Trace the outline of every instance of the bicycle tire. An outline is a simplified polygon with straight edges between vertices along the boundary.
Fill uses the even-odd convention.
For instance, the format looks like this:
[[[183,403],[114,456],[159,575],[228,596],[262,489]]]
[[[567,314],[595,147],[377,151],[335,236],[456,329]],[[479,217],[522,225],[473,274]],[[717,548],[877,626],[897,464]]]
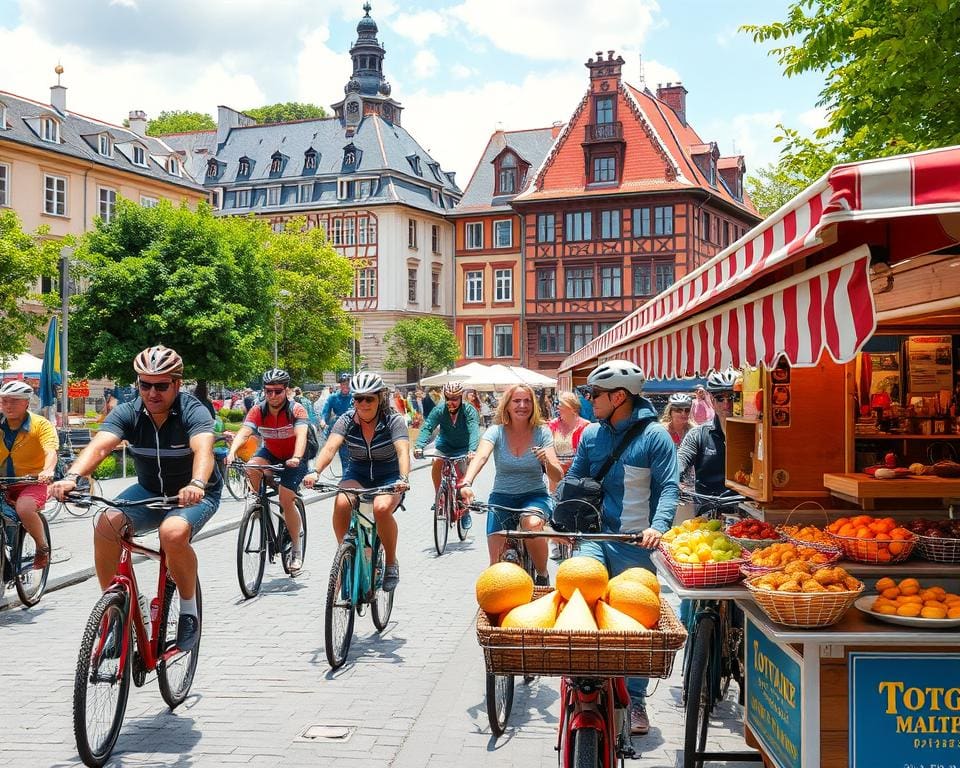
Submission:
[[[93,507],[89,505],[81,505],[74,502],[67,501],[59,503],[61,508],[56,511],[65,511],[74,518],[82,518],[92,513]],[[77,492],[98,496],[102,496],[103,492],[101,482],[95,478],[91,477],[89,483],[83,476],[78,481]]]
[[[188,695],[194,679],[198,662],[200,645],[202,637],[202,596],[199,578],[197,578],[195,596],[200,624],[197,640],[192,650],[164,659],[164,654],[176,648],[177,627],[180,615],[179,602],[179,592],[174,581],[168,576],[166,584],[158,632],[159,659],[157,665],[157,677],[162,698],[172,710],[181,704]]]
[[[237,501],[241,501],[248,495],[250,488],[245,471],[232,464],[226,468],[224,474],[224,484],[231,497]]]
[[[391,614],[394,600],[394,592],[387,592],[381,589],[383,576],[385,571],[385,552],[382,543],[378,543],[377,558],[373,578],[374,582],[373,598],[371,602],[371,618],[378,632],[385,630]]]
[[[709,716],[713,705],[711,689],[711,677],[713,673],[713,644],[717,625],[713,616],[705,615],[696,624],[694,630],[695,635],[692,645],[692,658],[689,670],[686,695],[683,768],[702,768],[704,761],[696,758],[696,754],[704,752],[708,727]]]
[[[17,550],[14,561],[19,564],[19,572],[15,580],[15,587],[20,600],[24,606],[30,607],[36,605],[44,594],[47,583],[52,555],[52,543],[49,526],[45,517],[41,512],[40,517],[47,545],[51,550],[51,554],[45,567],[39,571],[32,568],[36,550],[36,543],[22,527]],[[28,562],[30,567],[24,568]],[[32,550],[27,549],[32,545]]]
[[[434,539],[437,556],[441,556],[445,549],[448,538],[450,523],[448,503],[449,490],[442,481],[435,498],[435,508],[433,516],[434,528]]]
[[[125,593],[111,591],[102,595],[89,616],[81,641],[75,673],[73,708],[74,731],[78,752],[85,765],[98,768],[106,763],[113,750],[123,722],[130,686],[130,672],[134,638],[132,637],[122,668],[119,661],[125,624],[125,606],[130,599]],[[88,682],[94,688],[100,683],[106,683],[105,693],[116,696],[105,735],[97,739],[91,739],[91,725],[87,721],[87,712],[91,697]],[[106,658],[103,652],[116,653],[118,664],[110,679],[101,678],[101,667]],[[109,711],[94,702],[90,713],[95,716]],[[91,677],[91,669],[96,655],[96,681]],[[102,644],[97,641],[102,636],[104,640]]]
[[[600,749],[600,734],[595,728],[578,728],[571,733],[571,761],[570,765],[574,768],[603,768],[604,764]]]
[[[353,541],[345,540],[338,548],[332,564],[328,584],[325,611],[325,650],[328,662],[333,670],[340,668],[346,660],[352,638],[356,610],[351,598],[351,591],[356,547]],[[336,621],[339,616],[343,618],[345,626],[339,627]]]
[[[460,499],[456,497],[452,499],[451,508],[451,516],[458,506],[460,514],[456,519],[456,529],[458,538],[461,542],[466,540],[468,529],[463,525],[464,518],[469,512]]]
[[[512,708],[514,693],[514,675],[498,675],[487,672],[486,677],[486,708],[492,735],[496,738],[504,734]]]
[[[241,592],[247,599],[255,597],[260,590],[265,568],[267,551],[266,532],[262,507],[258,501],[245,511],[238,530],[237,551],[237,573]]]
[[[285,573],[290,574],[288,562],[288,556],[292,549],[292,540],[284,520],[281,518],[278,535],[282,566]],[[307,526],[305,508],[302,500],[298,497],[293,501],[300,517],[301,526],[300,541],[301,563],[305,562],[307,535]]]

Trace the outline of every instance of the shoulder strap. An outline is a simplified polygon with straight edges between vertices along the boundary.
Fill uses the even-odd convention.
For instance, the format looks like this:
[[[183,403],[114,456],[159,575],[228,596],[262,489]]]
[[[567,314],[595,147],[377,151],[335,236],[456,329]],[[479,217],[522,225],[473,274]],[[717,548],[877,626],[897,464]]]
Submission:
[[[647,426],[654,421],[654,417],[648,417],[640,420],[630,427],[615,449],[607,459],[595,477],[596,481],[600,482],[613,465],[619,458],[622,453],[636,437],[643,433]]]

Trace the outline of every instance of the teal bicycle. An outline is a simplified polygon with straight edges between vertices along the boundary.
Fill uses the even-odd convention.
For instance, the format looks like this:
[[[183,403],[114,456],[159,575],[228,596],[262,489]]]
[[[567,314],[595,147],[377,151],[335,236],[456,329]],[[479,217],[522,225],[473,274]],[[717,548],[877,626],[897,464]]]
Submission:
[[[393,486],[369,488],[349,488],[317,483],[314,488],[320,491],[331,491],[348,495],[352,505],[350,526],[334,557],[328,583],[325,613],[325,649],[328,662],[333,670],[340,668],[346,661],[352,639],[355,615],[363,615],[368,604],[373,622],[379,633],[386,628],[392,610],[394,593],[384,591],[381,587],[386,566],[385,551],[377,533],[373,510],[373,500],[377,495],[398,493]]]

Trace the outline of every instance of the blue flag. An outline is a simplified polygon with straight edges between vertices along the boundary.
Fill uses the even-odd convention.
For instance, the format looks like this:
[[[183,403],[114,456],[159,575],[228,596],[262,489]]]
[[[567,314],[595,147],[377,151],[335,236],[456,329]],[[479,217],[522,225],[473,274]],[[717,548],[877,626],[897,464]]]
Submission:
[[[46,338],[42,369],[41,369],[39,397],[42,409],[56,404],[56,391],[55,386],[62,384],[59,335],[58,330],[57,317],[53,316],[50,321]]]

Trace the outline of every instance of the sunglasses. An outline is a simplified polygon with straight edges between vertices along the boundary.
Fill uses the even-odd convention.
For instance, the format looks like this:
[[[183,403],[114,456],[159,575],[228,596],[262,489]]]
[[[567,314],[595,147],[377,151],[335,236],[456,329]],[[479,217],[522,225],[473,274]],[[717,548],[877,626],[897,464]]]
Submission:
[[[264,392],[268,395],[272,395],[285,394],[286,390],[285,388],[264,388]]]
[[[172,383],[173,382],[154,382],[138,381],[140,391],[148,392],[153,389],[160,393],[168,391]]]
[[[370,403],[374,402],[379,398],[375,395],[353,395],[353,401],[357,403]]]
[[[462,402],[462,397],[446,397],[446,402],[454,403],[458,403]]]
[[[732,402],[733,398],[732,394],[714,394],[712,399],[716,402]]]
[[[691,409],[689,408],[679,408],[673,407],[675,408],[670,409],[675,412],[685,413],[689,413]]]
[[[588,400],[594,400],[603,395],[609,395],[618,390],[607,390],[594,386],[590,387],[584,388],[583,393]]]

